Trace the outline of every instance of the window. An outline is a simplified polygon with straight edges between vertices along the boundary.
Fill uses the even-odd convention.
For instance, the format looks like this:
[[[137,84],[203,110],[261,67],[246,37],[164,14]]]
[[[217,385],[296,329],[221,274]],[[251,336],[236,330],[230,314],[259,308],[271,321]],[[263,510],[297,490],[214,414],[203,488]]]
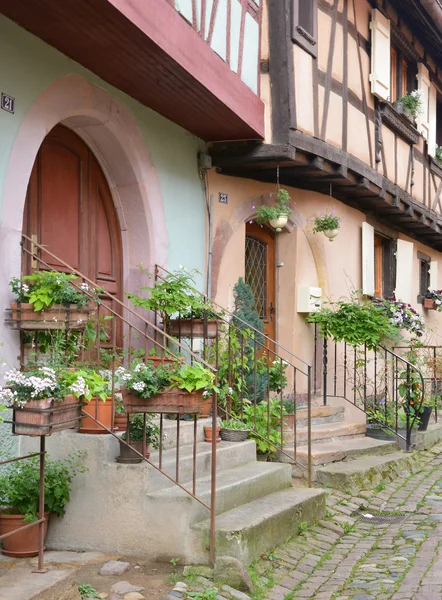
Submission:
[[[430,257],[418,251],[419,267],[420,276],[419,291],[419,296],[418,301],[422,301],[431,285],[430,276],[430,271],[431,261]]]
[[[442,144],[442,96],[438,95],[437,99],[436,112],[436,145],[441,148]]]
[[[375,296],[386,298],[392,297],[394,293],[395,269],[394,242],[390,239],[379,234],[374,234],[374,284]]]
[[[315,57],[317,56],[317,0],[292,0],[292,41],[300,46],[305,50]]]
[[[416,89],[417,85],[416,81],[417,69],[416,63],[411,60],[402,52],[397,48],[392,45],[390,50],[391,58],[390,92],[390,101],[394,102],[406,94]]]

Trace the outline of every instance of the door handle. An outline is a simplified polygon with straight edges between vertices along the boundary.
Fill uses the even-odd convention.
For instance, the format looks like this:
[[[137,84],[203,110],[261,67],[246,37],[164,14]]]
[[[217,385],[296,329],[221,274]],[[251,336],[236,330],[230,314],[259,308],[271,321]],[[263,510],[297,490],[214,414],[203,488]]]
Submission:
[[[270,322],[271,321],[273,321],[273,315],[276,311],[276,308],[274,307],[272,302],[270,302],[269,309]]]

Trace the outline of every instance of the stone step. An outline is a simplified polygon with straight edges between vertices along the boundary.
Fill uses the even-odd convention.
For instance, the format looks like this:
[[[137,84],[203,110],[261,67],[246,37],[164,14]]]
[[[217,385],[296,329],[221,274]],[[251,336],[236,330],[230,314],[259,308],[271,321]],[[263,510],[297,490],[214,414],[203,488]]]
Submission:
[[[289,537],[298,533],[300,522],[311,523],[325,515],[325,493],[322,489],[292,488],[275,492],[267,496],[240,506],[218,516],[215,523],[217,555],[231,556],[240,560],[244,565],[248,565],[259,558],[261,554],[286,541]],[[203,533],[205,545],[209,542],[210,521],[208,519],[193,526],[194,530]]]
[[[226,470],[217,472],[216,483],[216,514],[220,514],[267,495],[283,489],[291,488],[292,484],[291,466],[287,464],[254,461]],[[182,520],[184,511],[190,511],[189,522],[193,523],[207,518],[207,509],[196,501],[189,503],[187,493],[177,487],[173,486],[165,490],[148,495],[153,500],[157,500],[164,510],[169,510],[172,520],[175,514]],[[196,480],[196,496],[210,506],[211,490],[211,477]],[[188,490],[192,490],[192,480],[183,484]]]
[[[365,436],[366,424],[347,421],[342,422],[330,423],[324,423],[312,426],[312,441],[319,442],[328,442],[342,439],[344,440],[350,437],[361,436]],[[308,436],[307,427],[297,427],[296,434],[298,445],[306,444]],[[293,444],[293,431],[284,431],[284,441],[286,445]]]
[[[42,574],[33,574],[30,568],[19,567],[12,570],[8,573],[0,578],[0,600],[60,600],[65,598],[71,600],[80,600],[80,596],[75,581],[75,569],[71,568],[58,570],[50,570],[46,573]]]
[[[317,425],[327,423],[344,421],[344,407],[320,406],[312,406],[311,411],[312,425]],[[306,427],[308,422],[308,412],[306,408],[303,408],[296,411],[296,419],[297,427]]]
[[[381,483],[387,483],[399,477],[405,479],[413,473],[419,466],[419,458],[414,453],[397,452],[383,456],[370,456],[346,462],[333,463],[316,469],[314,475],[315,482],[353,494],[363,489],[371,490]]]
[[[398,446],[395,440],[390,442],[378,440],[367,437],[356,437],[341,441],[332,441],[312,444],[312,463],[314,466],[321,465],[343,461],[352,461],[361,457],[377,455],[385,455],[397,452]],[[307,446],[298,446],[296,455],[297,461],[303,464],[307,464],[308,455]],[[291,456],[293,456],[293,450],[285,451]]]

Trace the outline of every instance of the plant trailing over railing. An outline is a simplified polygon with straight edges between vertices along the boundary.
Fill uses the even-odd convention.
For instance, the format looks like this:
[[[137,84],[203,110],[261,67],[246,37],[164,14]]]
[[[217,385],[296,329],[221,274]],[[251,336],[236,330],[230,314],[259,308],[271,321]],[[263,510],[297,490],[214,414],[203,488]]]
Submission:
[[[340,228],[340,218],[333,209],[330,213],[326,213],[321,216],[314,218],[314,224],[313,233],[318,233],[326,231],[335,230]]]
[[[14,514],[23,514],[27,523],[36,521],[39,508],[40,488],[40,470],[38,457],[33,457],[21,463],[15,462],[10,464],[6,473],[0,477],[0,505],[4,511]],[[70,498],[71,486],[74,476],[87,470],[82,463],[84,452],[79,452],[71,455],[65,461],[54,461],[47,457],[45,468],[45,510],[61,518],[65,513],[65,507]]]
[[[405,113],[411,117],[416,121],[419,115],[423,113],[424,106],[423,95],[423,91],[418,89],[411,92],[412,93],[408,93],[397,100],[403,107]]]
[[[59,304],[67,306],[75,305],[79,308],[87,305],[91,296],[94,296],[95,301],[98,301],[97,290],[91,289],[87,283],[81,283],[78,288],[73,284],[78,278],[74,275],[52,271],[37,271],[31,275],[20,278],[11,278],[10,285],[16,297],[16,301],[20,303],[31,304],[36,312],[49,308],[55,304]]]
[[[419,337],[423,335],[425,327],[425,324],[422,316],[408,304],[398,301],[394,297],[383,300],[374,300],[373,302],[378,303],[381,308],[385,309],[391,323],[400,329],[403,329]]]
[[[281,228],[285,226],[292,212],[292,210],[289,205],[290,197],[289,193],[284,189],[279,189],[275,206],[271,207],[264,205],[259,207],[256,212],[256,219],[258,224],[266,224],[267,222],[278,231],[281,231]],[[283,220],[283,222],[278,222],[279,218]]]

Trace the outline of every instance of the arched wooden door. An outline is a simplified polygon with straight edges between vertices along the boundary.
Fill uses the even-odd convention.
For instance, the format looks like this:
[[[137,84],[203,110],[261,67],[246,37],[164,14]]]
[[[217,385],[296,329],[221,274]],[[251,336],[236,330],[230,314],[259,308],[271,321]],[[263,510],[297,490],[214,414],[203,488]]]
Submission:
[[[246,223],[245,258],[245,281],[252,289],[255,299],[255,307],[260,317],[264,324],[264,334],[275,341],[276,331],[276,294],[275,271],[275,237],[270,231],[254,223]]]
[[[120,229],[109,187],[100,165],[87,145],[74,132],[58,124],[45,138],[36,157],[28,187],[24,216],[23,232],[62,260],[79,271],[108,292],[121,298],[122,252]],[[40,258],[51,267],[63,271],[68,269],[43,251]],[[29,273],[38,268],[45,268],[44,265],[34,265],[28,256],[23,265],[23,271]]]

